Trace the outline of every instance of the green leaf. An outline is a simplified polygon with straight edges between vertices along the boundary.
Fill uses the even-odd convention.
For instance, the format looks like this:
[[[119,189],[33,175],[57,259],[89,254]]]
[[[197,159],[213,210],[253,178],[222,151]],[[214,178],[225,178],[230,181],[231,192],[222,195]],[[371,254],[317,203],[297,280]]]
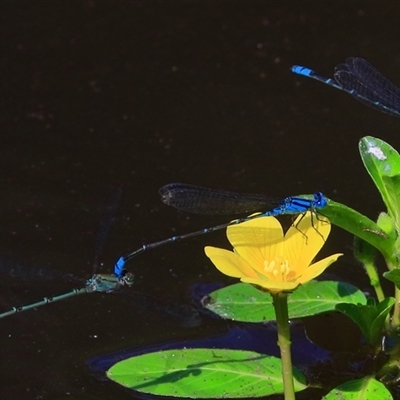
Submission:
[[[383,277],[394,283],[399,290],[400,288],[400,270],[399,268],[395,268],[395,269],[383,273]]]
[[[360,305],[342,303],[336,306],[336,309],[351,318],[360,328],[365,338],[366,338],[370,345],[375,346],[380,344],[384,329],[385,321],[395,301],[391,296],[376,305],[369,302],[368,305]]]
[[[354,210],[342,204],[329,199],[328,198],[328,203],[325,207],[318,211],[318,213],[327,217],[331,223],[342,228],[369,243],[376,248],[388,259],[392,258],[395,245],[396,235],[394,231],[389,234],[385,232],[374,222],[365,216]]]
[[[400,221],[399,215],[400,211],[400,155],[395,149],[385,142],[377,138],[368,136],[361,139],[359,143],[359,149],[363,163],[378,189],[390,215],[398,222]],[[397,223],[397,228],[400,226]]]
[[[110,368],[107,373],[108,378],[129,389],[154,395],[193,398],[229,398],[262,397],[283,392],[281,359],[249,351],[218,349],[181,349],[156,352],[133,357],[119,362]],[[293,371],[295,378],[295,390],[300,391],[306,389],[305,378],[295,367]]]
[[[263,322],[276,320],[271,295],[245,283],[240,283],[212,292],[209,296],[203,303],[205,307],[223,318],[246,322]],[[358,304],[366,304],[366,299],[363,293],[355,287],[347,283],[331,281],[323,281],[319,282],[313,281],[297,288],[288,298],[289,316],[291,319],[309,316],[329,311],[335,310],[336,305],[344,302]]]
[[[339,386],[334,389],[327,395],[322,400],[393,400],[393,397],[383,384],[372,377],[368,376],[361,379],[349,381]]]

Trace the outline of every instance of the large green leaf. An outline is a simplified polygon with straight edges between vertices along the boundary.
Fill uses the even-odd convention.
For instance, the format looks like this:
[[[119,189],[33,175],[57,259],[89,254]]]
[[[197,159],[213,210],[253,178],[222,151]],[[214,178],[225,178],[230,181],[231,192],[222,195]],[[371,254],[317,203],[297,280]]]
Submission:
[[[393,397],[383,384],[370,376],[368,376],[361,379],[349,381],[339,386],[334,389],[327,395],[322,400],[393,400]]]
[[[154,395],[193,398],[232,398],[261,397],[283,392],[282,373],[281,359],[249,351],[220,349],[180,349],[156,352],[133,357],[119,362],[110,368],[107,373],[108,378],[123,386],[133,390]],[[305,379],[301,372],[294,367],[293,372],[295,379],[295,390],[300,391],[306,388]]]
[[[270,294],[257,289],[249,284],[239,283],[218,290],[211,293],[209,297],[203,301],[205,307],[223,318],[246,322],[263,322],[275,320],[275,314]],[[291,319],[309,316],[329,311],[335,310],[336,305],[343,302],[355,304],[366,304],[366,299],[364,294],[357,288],[347,283],[331,281],[323,281],[319,282],[313,281],[297,288],[288,298],[289,316]]]
[[[354,210],[342,204],[329,199],[328,203],[325,207],[318,211],[318,213],[327,217],[331,223],[344,229],[369,243],[380,251],[387,259],[391,259],[394,251],[396,236],[395,231],[389,234],[385,232],[374,222],[365,216]]]
[[[390,215],[397,221],[397,228],[399,228],[400,198],[400,155],[394,148],[385,142],[377,138],[368,136],[361,139],[359,143],[359,149],[362,160],[368,172],[373,180],[379,191]]]

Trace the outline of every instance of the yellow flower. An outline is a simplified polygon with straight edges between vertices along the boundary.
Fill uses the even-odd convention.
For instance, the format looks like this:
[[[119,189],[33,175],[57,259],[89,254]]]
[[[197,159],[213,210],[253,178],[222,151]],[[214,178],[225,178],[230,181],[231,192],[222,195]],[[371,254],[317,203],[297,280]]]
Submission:
[[[222,273],[229,276],[240,278],[242,282],[253,284],[261,287],[272,293],[292,291],[298,286],[311,280],[319,275],[342,254],[335,254],[311,265],[313,259],[325,243],[330,231],[330,223],[327,218],[309,212],[299,216],[284,236],[282,227],[277,219],[273,217],[263,217],[255,218],[240,224],[232,225],[227,228],[227,237],[234,248],[234,252],[223,249],[205,246],[205,253]]]

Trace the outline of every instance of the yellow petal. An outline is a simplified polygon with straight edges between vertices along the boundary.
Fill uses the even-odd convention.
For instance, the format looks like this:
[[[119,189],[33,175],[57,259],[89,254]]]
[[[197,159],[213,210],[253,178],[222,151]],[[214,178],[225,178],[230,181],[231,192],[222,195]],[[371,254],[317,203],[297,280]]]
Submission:
[[[253,284],[262,287],[268,291],[268,292],[275,293],[292,291],[298,287],[300,283],[298,282],[279,282],[259,279],[244,277],[240,279],[243,282]]]
[[[308,212],[305,214],[299,215],[291,227],[290,227],[285,236],[285,254],[290,263],[291,267],[296,273],[297,277],[303,270],[309,266],[312,261],[324,244],[330,232],[330,222],[325,217]]]
[[[334,262],[341,256],[344,254],[338,253],[323,259],[309,266],[300,277],[296,280],[302,284],[303,284],[315,278],[324,272],[324,270],[328,267]]]
[[[265,260],[273,260],[276,254],[281,255],[283,251],[283,231],[281,225],[277,219],[273,217],[258,217],[240,224],[229,226],[227,230],[227,235],[230,242],[233,245],[235,252],[245,260],[256,270],[260,273],[264,273],[264,264]]]
[[[243,259],[239,256],[233,252],[223,249],[208,246],[204,248],[206,256],[210,258],[219,271],[228,276],[240,278],[244,276],[248,276],[256,278],[258,276],[249,264]]]

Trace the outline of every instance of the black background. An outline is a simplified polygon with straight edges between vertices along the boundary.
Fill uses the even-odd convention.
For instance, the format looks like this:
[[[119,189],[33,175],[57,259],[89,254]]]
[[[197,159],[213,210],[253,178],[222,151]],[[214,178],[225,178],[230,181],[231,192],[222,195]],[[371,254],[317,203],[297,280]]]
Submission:
[[[226,221],[226,218],[189,216],[161,204],[157,191],[160,186],[174,181],[284,197],[322,190],[327,196],[375,218],[383,206],[359,159],[357,143],[365,135],[380,137],[399,149],[399,120],[365,107],[344,93],[289,72],[293,64],[305,65],[331,77],[334,66],[352,55],[365,58],[395,82],[399,83],[400,10],[396,2],[136,2],[62,1],[56,2],[3,2],[0,6],[1,46],[0,65],[1,85],[0,136],[0,254],[28,266],[46,267],[84,277],[91,276],[97,228],[112,188],[121,187],[124,193],[117,217],[102,257],[102,272],[110,273],[117,257],[145,243]],[[115,350],[181,339],[208,336],[224,328],[206,320],[198,329],[182,329],[153,312],[144,312],[122,301],[119,296],[91,294],[0,320],[1,349],[0,398],[53,399],[121,399],[133,397],[115,384],[96,380],[85,368],[86,359]],[[233,282],[216,271],[202,252],[205,244],[227,245],[221,232],[157,249],[132,261],[129,268],[136,274],[135,290],[178,301],[189,301],[186,296],[190,285],[196,282]],[[26,282],[4,276],[0,290],[1,310],[70,289],[69,284]],[[335,227],[323,253],[345,252],[348,256],[331,268],[343,280],[358,283],[363,271],[351,262],[351,237]]]

